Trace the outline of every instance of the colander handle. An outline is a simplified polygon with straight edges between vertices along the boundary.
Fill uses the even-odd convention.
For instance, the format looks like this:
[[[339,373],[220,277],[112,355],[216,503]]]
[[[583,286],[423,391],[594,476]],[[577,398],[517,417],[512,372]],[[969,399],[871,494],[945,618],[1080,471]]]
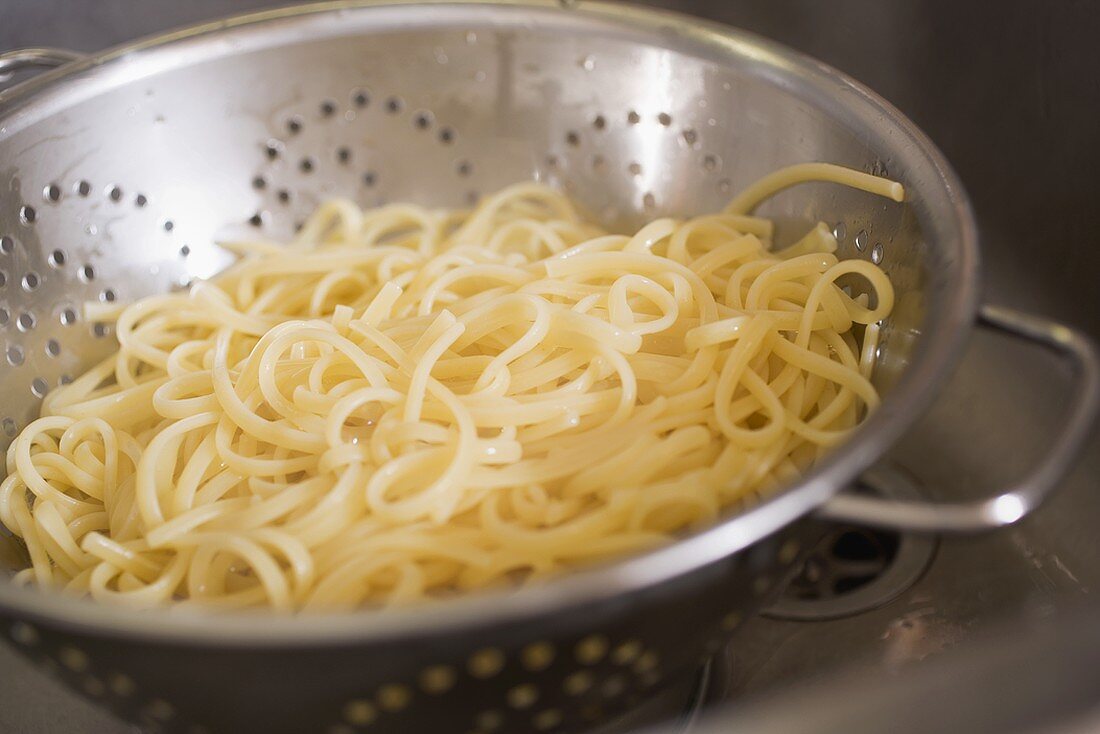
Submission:
[[[54,68],[84,58],[83,54],[65,49],[42,47],[35,47],[10,51],[0,54],[0,82],[5,81],[11,77],[14,72],[30,68]]]
[[[939,503],[879,499],[871,496],[843,493],[832,498],[820,508],[819,514],[825,518],[867,525],[917,531],[950,532],[972,532],[997,528],[1012,524],[1027,515],[1041,503],[1067,472],[1088,438],[1100,407],[1100,356],[1094,343],[1084,334],[1058,323],[1003,307],[987,305],[979,310],[978,324],[1028,341],[1055,352],[1072,363],[1077,376],[1069,414],[1045,458],[1024,477],[992,498],[967,502]],[[889,481],[889,474],[872,471],[860,478],[861,485],[872,487]]]

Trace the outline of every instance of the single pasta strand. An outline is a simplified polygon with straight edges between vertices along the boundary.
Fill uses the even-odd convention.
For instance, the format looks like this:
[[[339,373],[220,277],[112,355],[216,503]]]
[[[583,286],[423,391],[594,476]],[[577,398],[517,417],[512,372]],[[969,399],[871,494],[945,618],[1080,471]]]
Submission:
[[[30,565],[16,580],[140,608],[182,603],[211,610],[261,606],[288,611],[402,604],[507,583],[528,583],[608,557],[655,547],[802,476],[823,453],[846,437],[880,400],[870,379],[895,294],[885,272],[865,260],[838,260],[836,240],[822,223],[786,249],[772,251],[773,223],[750,213],[767,196],[804,181],[831,181],[901,201],[901,184],[837,166],[814,163],[783,168],[747,188],[719,215],[653,221],[631,236],[610,234],[583,220],[565,196],[535,182],[505,188],[470,211],[439,211],[402,203],[365,211],[345,199],[322,203],[290,245],[258,241],[225,244],[240,259],[225,272],[182,293],[87,308],[89,317],[116,321],[120,351],[44,399],[42,417],[24,428],[6,453],[7,478],[0,484],[0,522],[26,544]],[[838,278],[855,275],[867,291],[854,298],[835,285]]]

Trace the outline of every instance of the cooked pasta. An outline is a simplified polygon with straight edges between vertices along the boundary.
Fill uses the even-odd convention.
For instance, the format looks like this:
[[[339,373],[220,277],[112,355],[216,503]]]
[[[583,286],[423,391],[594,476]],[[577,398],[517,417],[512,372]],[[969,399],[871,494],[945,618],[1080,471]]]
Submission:
[[[883,271],[864,260],[837,260],[834,235],[822,224],[785,249],[772,249],[772,222],[751,214],[758,203],[780,189],[810,179],[833,181],[902,200],[899,184],[824,163],[786,168],[751,187],[720,213],[683,220],[659,218],[631,235],[611,234],[584,220],[562,194],[534,182],[516,185],[486,199],[472,211],[437,211],[399,203],[365,211],[342,199],[322,204],[289,245],[258,241],[225,244],[239,259],[222,273],[183,292],[145,298],[127,305],[87,305],[89,319],[115,320],[119,351],[44,399],[41,415],[10,444],[0,496],[0,521],[24,541],[31,563],[15,580],[145,608],[173,603],[220,608],[330,609],[397,604],[499,584],[526,583],[601,559],[670,542],[679,531],[717,521],[724,509],[795,480],[849,433],[880,401],[870,381],[879,321],[890,313],[894,293]],[[862,279],[858,297],[836,282],[852,274]]]

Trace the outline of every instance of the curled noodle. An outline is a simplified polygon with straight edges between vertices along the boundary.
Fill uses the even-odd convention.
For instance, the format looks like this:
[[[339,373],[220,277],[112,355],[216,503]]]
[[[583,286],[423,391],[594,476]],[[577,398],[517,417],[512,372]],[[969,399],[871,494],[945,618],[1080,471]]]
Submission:
[[[230,243],[239,260],[223,273],[182,293],[149,297],[115,310],[119,352],[46,397],[41,415],[10,444],[0,496],[0,521],[25,542],[31,563],[16,580],[142,607],[179,603],[221,608],[260,606],[291,610],[396,604],[499,584],[537,579],[604,558],[662,544],[684,529],[716,521],[723,509],[798,478],[851,431],[880,400],[870,381],[881,321],[890,313],[894,294],[885,273],[867,261],[837,259],[835,238],[821,225],[784,250],[772,249],[772,223],[750,213],[770,193],[807,179],[831,180],[900,199],[900,185],[824,163],[782,170],[745,191],[725,212],[684,220],[658,219],[630,236],[607,233],[583,219],[565,196],[533,182],[506,188],[470,211],[437,211],[405,204],[364,211],[343,199],[325,202],[286,247],[266,242]],[[867,295],[851,297],[837,279],[862,279]]]

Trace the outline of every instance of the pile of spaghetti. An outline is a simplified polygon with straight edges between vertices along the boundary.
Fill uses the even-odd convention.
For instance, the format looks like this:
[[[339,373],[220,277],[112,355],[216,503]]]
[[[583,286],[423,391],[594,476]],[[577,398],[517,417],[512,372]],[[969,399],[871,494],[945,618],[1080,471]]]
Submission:
[[[779,170],[746,191],[722,213],[685,220],[657,219],[631,236],[610,234],[583,220],[564,196],[538,184],[513,185],[469,211],[437,211],[399,204],[366,211],[339,199],[322,205],[288,246],[262,242],[227,244],[240,258],[225,272],[188,290],[88,313],[117,321],[118,353],[44,399],[42,414],[11,444],[0,494],[0,521],[25,542],[31,563],[16,579],[133,605],[268,606],[287,610],[385,605],[540,578],[602,558],[666,543],[680,530],[716,521],[724,507],[796,479],[846,436],[879,399],[869,380],[880,320],[892,309],[892,287],[881,269],[864,260],[837,260],[835,239],[823,224],[786,249],[771,249],[772,223],[750,214],[762,198],[805,179],[831,180],[902,200],[901,185],[824,163]],[[861,277],[858,298],[835,282],[848,273]]]

